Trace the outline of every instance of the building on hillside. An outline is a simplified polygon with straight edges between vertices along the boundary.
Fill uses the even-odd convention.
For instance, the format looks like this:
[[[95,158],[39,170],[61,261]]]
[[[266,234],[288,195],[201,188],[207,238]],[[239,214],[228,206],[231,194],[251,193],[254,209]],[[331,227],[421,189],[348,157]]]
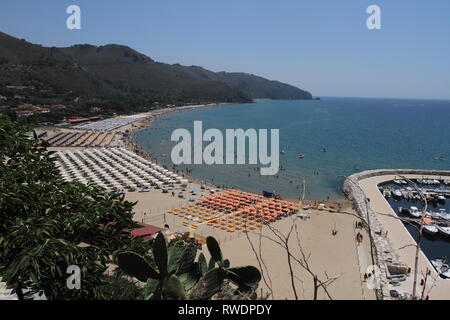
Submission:
[[[73,124],[84,122],[91,121],[99,120],[102,118],[99,116],[92,116],[94,117],[82,118],[71,119],[67,121],[68,123]]]
[[[143,223],[137,223],[141,226],[138,228],[134,228],[136,229],[131,230],[131,235],[134,237],[139,237],[145,240],[149,241],[154,239],[159,232],[163,232],[164,230],[165,229],[159,227]]]
[[[16,115],[16,116],[21,117],[26,117],[31,116],[33,115],[33,111],[31,110],[17,110],[19,111],[15,111]]]
[[[36,108],[32,111],[35,113],[40,114],[44,113],[48,113],[51,111],[47,108],[38,108],[40,107]]]
[[[32,108],[32,104],[21,104],[23,105],[18,105],[17,108],[22,109],[28,109]]]

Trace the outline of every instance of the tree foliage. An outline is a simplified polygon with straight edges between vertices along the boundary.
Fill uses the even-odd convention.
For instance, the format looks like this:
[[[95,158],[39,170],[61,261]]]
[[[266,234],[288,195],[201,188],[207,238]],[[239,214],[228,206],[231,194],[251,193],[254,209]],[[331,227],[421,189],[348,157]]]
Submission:
[[[254,295],[261,277],[259,270],[252,266],[230,267],[230,261],[223,258],[218,242],[210,236],[206,241],[211,258],[208,264],[202,252],[197,256],[198,250],[197,245],[178,239],[168,243],[160,232],[152,245],[123,231],[137,226],[132,219],[134,203],[124,201],[124,196],[111,193],[100,187],[73,182],[65,182],[60,178],[54,162],[53,152],[47,150],[48,145],[34,133],[30,136],[31,128],[23,124],[11,122],[7,117],[0,117],[0,276],[23,299],[37,293],[43,293],[49,299],[210,299],[215,295],[234,299],[242,294]],[[75,290],[67,285],[69,266],[79,266],[81,287]],[[117,263],[124,273],[146,283],[142,289],[134,280],[123,276],[121,272],[112,274],[110,267]]]
[[[132,220],[133,204],[124,200],[123,196],[108,193],[102,188],[71,182],[64,182],[59,176],[51,153],[36,135],[29,137],[30,128],[10,121],[3,117],[0,121],[0,264],[3,268],[1,275],[10,287],[15,287],[21,299],[23,288],[31,293],[44,292],[48,299],[87,299],[95,297],[95,287],[106,284],[104,275],[113,252],[126,248],[131,248],[142,253],[146,251],[145,245],[140,241],[123,232],[123,228],[131,228],[136,225]],[[66,281],[70,275],[65,272],[70,265],[78,265],[81,271],[81,290],[71,290],[67,288]]]

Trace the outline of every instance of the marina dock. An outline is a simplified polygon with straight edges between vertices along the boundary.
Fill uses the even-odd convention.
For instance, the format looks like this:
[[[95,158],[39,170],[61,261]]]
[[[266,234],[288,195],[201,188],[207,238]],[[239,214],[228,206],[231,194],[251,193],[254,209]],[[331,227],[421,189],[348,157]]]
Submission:
[[[450,171],[402,170],[371,170],[352,175],[344,183],[343,189],[349,199],[353,201],[359,213],[366,221],[370,220],[372,232],[373,243],[377,264],[381,270],[381,284],[380,293],[384,299],[390,299],[390,291],[395,290],[411,296],[413,289],[413,281],[416,247],[416,242],[378,188],[379,185],[397,179],[400,175],[410,179],[421,179],[425,176],[429,179],[450,179]],[[429,270],[432,279],[436,279],[432,288],[430,280],[425,291],[430,299],[448,299],[450,290],[450,280],[442,279],[421,249],[418,257],[418,280],[416,286],[416,296],[420,296],[424,289],[420,284],[423,275]],[[406,274],[407,278],[396,286],[391,285],[389,277],[395,272]],[[410,273],[404,272],[409,269]]]

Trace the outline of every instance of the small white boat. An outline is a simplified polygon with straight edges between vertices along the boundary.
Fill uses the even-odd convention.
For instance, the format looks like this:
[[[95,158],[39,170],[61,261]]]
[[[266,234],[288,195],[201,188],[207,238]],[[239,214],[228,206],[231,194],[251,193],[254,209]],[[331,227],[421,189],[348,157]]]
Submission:
[[[439,209],[439,216],[444,219],[446,220],[450,220],[450,213],[447,212],[446,209]]]
[[[431,260],[432,265],[434,266],[436,270],[442,278],[446,279],[450,278],[450,269],[449,265],[445,263],[445,260],[441,259],[434,259],[436,260]]]
[[[390,189],[384,189],[383,192],[384,197],[386,198],[390,198],[392,195],[392,193]]]
[[[437,198],[439,202],[445,202],[446,200],[445,196],[441,195],[440,194]]]
[[[429,234],[435,235],[434,234],[438,233],[438,229],[435,225],[431,224],[425,224],[423,228],[423,231]]]
[[[413,217],[415,218],[419,218],[423,215],[422,214],[418,209],[417,207],[413,206],[411,206],[409,210],[409,214]]]
[[[402,190],[401,193],[403,198],[408,199],[409,199],[409,196],[406,190]]]
[[[402,196],[402,195],[401,191],[397,189],[398,190],[394,190],[393,193],[394,197],[401,198]]]
[[[450,227],[446,226],[440,226],[438,225],[437,227],[440,234],[442,234],[442,235],[450,237]]]
[[[401,180],[397,179],[395,179],[392,181],[396,184],[401,185],[402,184]]]

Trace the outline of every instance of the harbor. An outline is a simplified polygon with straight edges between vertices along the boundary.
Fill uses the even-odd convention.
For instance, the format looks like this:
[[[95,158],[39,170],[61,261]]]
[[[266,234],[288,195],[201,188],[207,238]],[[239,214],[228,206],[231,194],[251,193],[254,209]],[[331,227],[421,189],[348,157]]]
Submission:
[[[363,219],[369,222],[372,236],[375,259],[376,263],[381,270],[381,289],[384,298],[445,299],[449,297],[450,281],[446,279],[445,269],[446,257],[450,255],[448,241],[439,228],[446,232],[448,204],[447,198],[439,201],[438,196],[446,197],[449,189],[448,184],[450,172],[446,171],[385,169],[366,171],[351,176],[344,182],[344,191],[353,202]],[[416,258],[417,242],[419,234],[418,227],[422,227],[423,232],[420,241],[420,249]],[[426,199],[427,207],[423,206],[422,198]]]

